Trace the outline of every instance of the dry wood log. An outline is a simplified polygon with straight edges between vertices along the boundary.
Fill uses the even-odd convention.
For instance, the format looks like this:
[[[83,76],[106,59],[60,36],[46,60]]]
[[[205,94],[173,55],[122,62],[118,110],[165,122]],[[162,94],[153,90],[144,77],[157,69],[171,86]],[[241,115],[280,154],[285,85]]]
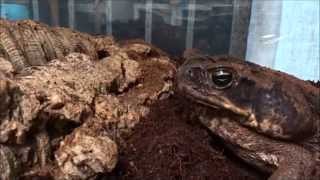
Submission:
[[[111,171],[116,166],[118,151],[116,143],[121,142],[121,135],[128,132],[149,112],[151,104],[170,95],[175,71],[175,67],[163,53],[151,46],[140,41],[122,43],[115,43],[111,37],[95,37],[63,28],[49,28],[48,26],[30,21],[10,22],[1,20],[0,33],[0,154],[0,178],[5,179],[19,178],[26,179],[38,178],[69,179],[94,179],[100,174],[105,174]]]

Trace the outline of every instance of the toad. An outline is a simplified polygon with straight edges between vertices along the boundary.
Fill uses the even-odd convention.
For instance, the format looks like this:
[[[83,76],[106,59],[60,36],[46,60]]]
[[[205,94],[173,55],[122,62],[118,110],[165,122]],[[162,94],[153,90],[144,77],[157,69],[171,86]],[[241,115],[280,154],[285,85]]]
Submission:
[[[320,101],[319,88],[306,81],[301,80],[291,75],[238,59],[226,56],[211,57],[202,55],[191,55],[179,69],[177,76],[177,90],[179,94],[196,104],[194,112],[202,124],[214,134],[221,138],[228,149],[244,161],[269,174],[271,180],[300,179],[319,179],[320,169],[315,168],[319,166],[320,138]]]

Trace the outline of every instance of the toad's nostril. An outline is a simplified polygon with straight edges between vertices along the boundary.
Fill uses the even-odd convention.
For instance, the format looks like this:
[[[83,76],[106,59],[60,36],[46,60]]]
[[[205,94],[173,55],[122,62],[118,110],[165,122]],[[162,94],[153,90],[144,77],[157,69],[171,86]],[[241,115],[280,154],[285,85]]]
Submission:
[[[204,73],[202,69],[197,67],[193,67],[195,68],[190,68],[187,72],[187,74],[190,79],[190,80],[195,81],[199,81],[203,80],[204,76]]]
[[[190,68],[187,72],[187,73],[190,77],[194,77],[194,74],[192,70]]]

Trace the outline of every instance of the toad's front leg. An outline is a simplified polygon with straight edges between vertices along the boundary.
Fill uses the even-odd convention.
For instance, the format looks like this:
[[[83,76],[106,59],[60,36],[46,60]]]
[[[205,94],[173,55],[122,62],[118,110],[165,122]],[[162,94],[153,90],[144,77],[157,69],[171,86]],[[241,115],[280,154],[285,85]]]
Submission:
[[[209,118],[202,112],[203,116],[200,116],[200,122],[208,128],[213,134],[217,135],[223,139],[227,147],[243,160],[263,171],[272,174],[269,178],[271,180],[315,180],[320,178],[313,175],[315,166],[315,162],[314,157],[311,152],[299,145],[274,139],[260,135],[260,134],[247,128],[242,126],[236,121],[227,117],[220,117]]]
[[[274,172],[270,177],[269,180],[289,180],[287,179],[294,180],[315,180],[320,179],[320,177],[314,176],[319,173],[315,173],[316,169],[315,168],[316,162],[314,159],[314,157],[311,152],[299,146],[293,145],[292,147],[291,145],[287,147],[289,148],[283,147],[281,148],[286,150],[281,152],[280,161],[278,168]]]

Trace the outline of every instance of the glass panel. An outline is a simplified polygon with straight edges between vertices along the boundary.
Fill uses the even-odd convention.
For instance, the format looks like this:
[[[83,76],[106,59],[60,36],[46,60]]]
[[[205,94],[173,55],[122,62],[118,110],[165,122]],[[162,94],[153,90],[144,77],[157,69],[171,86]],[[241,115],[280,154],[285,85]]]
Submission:
[[[141,39],[145,39],[145,25],[146,17],[145,0],[134,0],[130,1],[112,1],[112,33],[115,38],[123,40],[126,39],[133,39],[137,38]]]
[[[62,26],[93,34],[112,35],[119,40],[137,38],[142,39],[159,47],[174,56],[181,55],[186,48],[197,48],[208,54],[228,54],[255,62],[262,65],[285,71],[305,79],[319,79],[320,73],[319,66],[319,0],[284,0],[280,1],[260,0],[0,0],[0,14],[2,18],[14,20],[23,19],[34,19],[55,26]]]
[[[31,18],[28,4],[29,5],[27,1],[23,1],[5,0],[1,0],[0,3],[0,14],[2,18],[10,19],[14,20],[25,19]]]
[[[188,5],[187,1],[174,1],[154,0],[152,8],[152,43],[160,47],[164,50],[170,54],[175,55],[181,55],[185,48],[187,27],[187,15],[185,10]],[[148,21],[145,22],[148,24]]]
[[[83,32],[87,32],[93,34],[111,34],[118,39],[126,39],[139,38],[156,45],[173,55],[181,55],[186,48],[198,48],[207,53],[214,54],[220,54],[229,52],[233,8],[232,3],[233,0],[218,0],[214,1],[206,0],[199,1],[193,0],[64,0],[37,0],[13,1],[7,1],[12,6],[16,4],[22,4],[27,14],[26,16],[21,13],[11,13],[15,15],[6,16],[2,15],[2,17],[10,19],[23,19],[32,18],[54,26],[61,26],[70,27]],[[7,5],[2,5],[2,9],[8,9]]]
[[[228,54],[229,52],[231,33],[232,28],[233,0],[220,0],[218,1],[214,1],[214,3],[211,1],[196,1],[195,9],[194,28],[194,41],[193,43],[194,47],[202,50],[208,53],[213,54]],[[189,15],[189,19],[194,17]],[[192,8],[188,12],[192,12]],[[190,28],[190,26],[187,27]]]

